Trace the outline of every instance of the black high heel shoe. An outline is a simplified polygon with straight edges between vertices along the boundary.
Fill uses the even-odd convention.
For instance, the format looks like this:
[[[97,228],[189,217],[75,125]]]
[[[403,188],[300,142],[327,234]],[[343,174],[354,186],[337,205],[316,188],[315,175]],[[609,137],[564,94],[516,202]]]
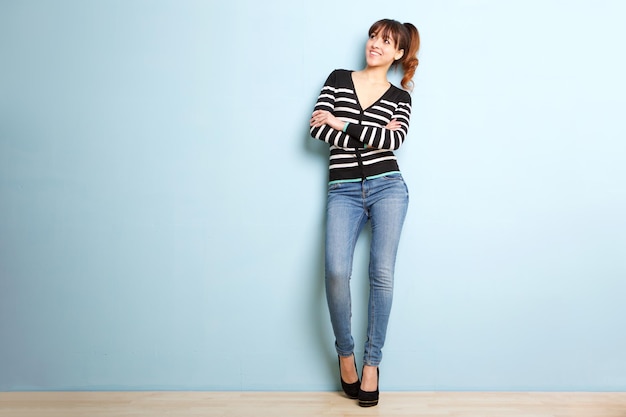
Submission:
[[[379,395],[378,383],[379,377],[379,370],[377,367],[377,389],[374,391],[362,391],[359,386],[358,397],[358,402],[359,406],[364,407],[369,407],[378,405]]]
[[[360,385],[360,379],[353,383],[347,383],[342,379],[341,374],[341,361],[338,356],[340,375],[341,385],[344,392],[350,399],[356,399],[359,397]],[[356,367],[356,359],[355,362],[355,370],[357,373],[358,378],[358,371]]]

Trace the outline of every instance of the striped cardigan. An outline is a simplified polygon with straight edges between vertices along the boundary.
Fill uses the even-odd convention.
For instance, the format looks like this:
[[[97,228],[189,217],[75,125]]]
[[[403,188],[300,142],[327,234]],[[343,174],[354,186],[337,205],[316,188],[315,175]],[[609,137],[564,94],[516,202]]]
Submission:
[[[401,146],[408,132],[411,108],[411,98],[408,92],[392,85],[376,102],[366,109],[362,109],[358,101],[350,70],[335,70],[329,75],[315,105],[315,110],[327,110],[342,121],[349,122],[346,132],[338,131],[326,125],[310,129],[311,137],[330,143],[329,182],[356,181],[380,176],[393,172],[399,172],[399,167],[393,151]],[[383,128],[394,118],[401,123],[401,128],[394,131]]]

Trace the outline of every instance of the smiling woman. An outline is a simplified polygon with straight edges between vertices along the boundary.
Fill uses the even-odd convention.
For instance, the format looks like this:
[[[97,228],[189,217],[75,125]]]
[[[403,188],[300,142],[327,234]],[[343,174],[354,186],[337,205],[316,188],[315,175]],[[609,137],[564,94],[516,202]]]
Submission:
[[[402,87],[408,90],[412,89],[412,79],[419,62],[417,55],[420,45],[420,38],[416,27],[410,23],[401,24],[396,21],[384,19],[373,24],[369,31],[369,39],[366,45],[366,60],[368,67],[374,67],[378,65],[386,66],[392,54],[391,67],[402,64],[404,74],[401,83]],[[383,62],[375,62],[381,58]]]
[[[325,270],[326,292],[339,360],[341,385],[346,395],[357,400],[364,407],[377,405],[379,396],[378,381],[379,369],[392,301],[394,270],[399,241],[408,206],[409,196],[394,153],[403,143],[408,132],[411,109],[411,98],[408,92],[418,61],[416,56],[420,44],[418,30],[410,23],[402,24],[394,20],[385,19],[374,23],[370,29],[365,51],[366,67],[360,71],[335,70],[329,76],[320,94],[310,122],[312,136],[330,144],[329,183],[327,203]],[[370,291],[367,337],[364,350],[362,382],[359,381],[354,354],[354,342],[351,332],[351,307],[350,282],[354,249],[359,235],[367,221],[371,221],[372,234],[369,271]],[[386,77],[389,69],[396,64],[402,64],[404,75],[401,89],[391,84]]]

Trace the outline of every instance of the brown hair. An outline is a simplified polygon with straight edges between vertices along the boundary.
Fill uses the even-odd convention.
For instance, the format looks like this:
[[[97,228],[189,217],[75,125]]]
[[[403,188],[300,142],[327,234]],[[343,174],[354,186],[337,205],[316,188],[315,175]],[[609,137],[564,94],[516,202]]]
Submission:
[[[384,37],[390,37],[395,41],[397,49],[404,49],[404,54],[399,60],[394,62],[393,67],[401,63],[404,74],[401,83],[403,89],[411,91],[414,88],[412,79],[414,75],[419,62],[417,55],[420,45],[420,37],[417,29],[412,23],[401,23],[395,20],[389,19],[383,19],[374,23],[370,28],[368,34],[377,33]]]

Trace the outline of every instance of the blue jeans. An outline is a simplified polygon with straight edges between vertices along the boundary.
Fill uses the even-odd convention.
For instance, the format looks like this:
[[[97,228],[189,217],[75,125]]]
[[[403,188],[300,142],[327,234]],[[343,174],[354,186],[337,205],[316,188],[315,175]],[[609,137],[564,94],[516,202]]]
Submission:
[[[350,356],[354,350],[354,342],[351,332],[351,306],[350,283],[354,252],[357,239],[367,221],[371,221],[372,234],[369,269],[370,292],[369,296],[367,338],[365,346],[363,363],[367,365],[378,366],[382,358],[382,348],[384,344],[392,301],[395,261],[402,228],[408,207],[408,190],[401,175],[396,173],[382,177],[356,182],[330,184],[328,192],[325,255],[325,273],[326,293],[334,335],[337,353],[341,356]]]

